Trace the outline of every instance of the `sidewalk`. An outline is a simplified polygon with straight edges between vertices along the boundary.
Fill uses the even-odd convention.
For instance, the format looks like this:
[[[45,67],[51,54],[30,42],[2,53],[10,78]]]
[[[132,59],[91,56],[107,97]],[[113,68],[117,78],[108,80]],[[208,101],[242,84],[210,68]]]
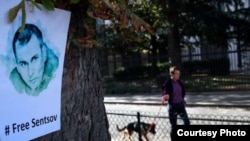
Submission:
[[[233,107],[250,108],[250,91],[245,91],[241,92],[207,92],[195,93],[187,92],[186,94],[185,101],[186,99],[187,106],[208,107]],[[160,105],[161,103],[161,94],[159,93],[152,93],[148,94],[113,94],[105,95],[104,98],[104,102],[107,104],[129,104],[150,105]]]

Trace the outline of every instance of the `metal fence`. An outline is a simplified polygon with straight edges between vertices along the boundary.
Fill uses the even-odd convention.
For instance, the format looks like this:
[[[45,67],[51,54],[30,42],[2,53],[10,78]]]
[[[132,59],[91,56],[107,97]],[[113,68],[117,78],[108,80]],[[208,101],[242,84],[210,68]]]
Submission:
[[[226,52],[213,52],[207,53],[195,52],[191,54],[182,54],[182,79],[186,85],[187,91],[197,92],[202,91],[231,91],[235,90],[238,91],[245,90],[250,91],[250,49],[245,49],[240,52],[235,49],[233,49]],[[140,54],[136,56],[128,55],[124,57],[120,55],[107,56],[107,59],[102,59],[102,72],[105,77],[105,88],[107,89],[107,93],[123,93],[123,91],[132,93],[137,92],[150,92],[155,90],[155,88],[159,88],[165,80],[165,77],[168,77],[167,68],[169,67],[169,63],[168,56],[166,55],[159,54],[153,57],[152,55],[144,54]],[[156,60],[157,64],[157,67],[152,67],[152,60]]]
[[[117,129],[117,125],[120,129],[124,127],[129,123],[138,121],[138,115],[137,117],[138,112],[132,111],[109,111],[107,112],[110,128],[109,126],[109,130],[111,134],[112,141],[129,141],[129,139],[128,135],[124,134],[124,132],[119,132]],[[250,116],[243,116],[237,115],[239,116],[221,115],[207,115],[193,114],[189,114],[191,125],[250,125]],[[145,122],[150,124],[154,121],[156,124],[156,134],[154,135],[150,133],[147,135],[150,141],[168,141],[170,140],[170,136],[169,130],[170,132],[170,126],[168,117],[166,113],[146,112],[140,112],[140,120],[141,122]],[[137,133],[133,133],[131,137],[132,140],[137,141],[138,141],[139,137]],[[178,124],[183,124],[180,118],[177,121]]]
[[[194,52],[190,54],[186,50],[181,56],[182,63],[184,63],[193,62],[196,64],[194,65],[199,65],[199,68],[195,67],[194,69],[198,69],[199,70],[194,70],[195,73],[207,73],[208,69],[218,66],[220,67],[222,65],[226,66],[230,73],[241,73],[245,75],[249,75],[250,73],[249,69],[250,59],[250,49],[245,49],[240,51],[240,54],[238,50],[218,51],[212,51],[208,53]],[[137,54],[123,56],[118,54],[113,55],[109,55],[104,59],[101,60],[103,67],[106,69],[104,75],[108,75],[112,76],[113,74],[117,69],[125,67],[125,68],[143,65],[148,65],[150,64],[152,60],[154,60],[158,63],[165,63],[169,61],[169,59],[168,54],[159,54],[155,56],[153,56],[150,54],[142,54]],[[214,68],[217,69],[226,69],[222,67],[223,68]],[[191,67],[193,66],[189,66],[187,67]],[[229,62],[224,62],[227,61]],[[212,66],[207,66],[210,65]]]

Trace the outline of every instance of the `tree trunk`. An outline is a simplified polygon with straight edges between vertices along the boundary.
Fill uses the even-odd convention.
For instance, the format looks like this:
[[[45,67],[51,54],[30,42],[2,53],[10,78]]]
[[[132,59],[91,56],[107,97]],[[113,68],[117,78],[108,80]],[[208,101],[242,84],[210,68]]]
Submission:
[[[167,12],[169,25],[168,32],[168,40],[169,52],[170,62],[171,60],[171,65],[174,65],[180,68],[181,68],[181,49],[179,43],[180,38],[179,36],[178,21],[178,17],[177,2],[173,0],[168,0],[168,14]]]
[[[237,33],[237,38],[236,36],[237,44],[237,51],[238,63],[238,67],[241,71],[242,67],[242,58],[241,45],[240,40],[241,42],[241,36],[240,38],[241,34],[239,28],[241,28],[237,25],[235,28],[235,29]],[[235,11],[238,11],[238,1],[236,0],[234,0]]]
[[[116,55],[115,53],[114,53],[112,54],[113,58],[114,71],[117,70],[117,63],[116,60],[117,62]],[[113,72],[112,71],[112,73],[113,73]]]
[[[164,41],[160,42],[159,45],[159,62],[163,63],[168,62],[169,56],[168,58],[168,54],[167,43],[168,45],[167,36],[165,35],[161,35],[164,36],[160,38],[164,38]]]
[[[65,56],[63,79],[62,85],[61,110],[61,130],[41,137],[34,140],[37,141],[110,141],[111,139],[110,135],[108,130],[109,128],[104,102],[104,91],[102,87],[102,76],[100,72],[100,67],[98,57],[99,56],[97,48],[85,48],[74,45],[71,45],[69,50]],[[84,29],[83,23],[87,16],[86,12],[88,8],[88,0],[82,0],[79,4],[73,5],[71,19],[71,23],[70,28],[76,30],[75,36],[78,37],[87,36],[86,29]]]
[[[103,100],[103,96],[104,92],[102,88],[102,84],[101,75],[99,70],[99,64],[97,60],[97,49],[94,48],[90,49],[85,49],[77,47],[71,47],[70,51],[66,54],[65,59],[62,89],[61,117],[61,130],[57,132],[39,138],[35,141],[86,141],[110,141],[110,135],[108,131],[108,122],[105,109]]]
[[[151,38],[152,52],[151,60],[152,70],[152,74],[156,74],[157,72],[157,59],[158,61],[157,52],[157,45],[156,36],[152,35],[151,34]]]
[[[167,62],[169,61],[169,57],[168,50],[169,50],[168,45],[168,35],[162,34],[164,35],[160,35],[164,37],[161,37],[165,39],[164,40],[161,44],[160,42],[159,49],[160,60],[158,60],[162,63]],[[166,21],[168,20],[167,18],[168,14],[167,16],[168,11],[167,6],[167,0],[161,0],[161,6],[163,9],[163,13],[166,13],[164,17],[163,15],[163,19]]]

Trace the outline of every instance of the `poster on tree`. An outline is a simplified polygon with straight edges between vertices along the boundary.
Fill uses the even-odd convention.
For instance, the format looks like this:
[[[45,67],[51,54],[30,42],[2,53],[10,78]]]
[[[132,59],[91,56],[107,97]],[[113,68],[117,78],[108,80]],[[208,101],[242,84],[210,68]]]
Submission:
[[[1,5],[0,14],[0,97],[0,141],[27,141],[60,130],[60,117],[62,77],[66,44],[71,12],[55,8],[54,10],[50,11],[46,10],[42,5],[40,10],[28,2],[21,3],[21,0],[0,0]],[[26,10],[26,21],[24,26],[22,26],[22,10],[19,9],[16,17],[12,23],[9,22],[8,17],[9,10],[16,6],[25,6]]]

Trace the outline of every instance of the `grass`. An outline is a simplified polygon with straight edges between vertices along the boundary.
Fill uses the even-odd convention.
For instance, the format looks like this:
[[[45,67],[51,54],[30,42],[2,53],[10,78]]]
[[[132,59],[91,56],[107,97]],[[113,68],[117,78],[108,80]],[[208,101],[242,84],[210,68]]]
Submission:
[[[126,82],[122,82],[114,81],[105,83],[104,89],[105,87],[105,92],[108,94],[116,94],[133,93],[146,93],[150,92],[157,87],[156,84],[155,80],[151,79],[145,79],[141,80],[137,80]]]
[[[185,77],[183,80],[184,83],[187,91],[198,92],[219,91],[223,91],[250,90],[250,76],[244,76],[238,75],[240,76],[193,76]],[[143,79],[130,81],[122,82],[112,80],[112,81],[105,82],[105,83],[104,87],[107,94],[114,94],[135,93],[148,93],[161,90],[161,86],[157,86],[157,82],[156,78],[151,78],[147,79]]]
[[[218,76],[214,77],[210,76],[192,76],[184,79],[184,82],[186,86],[187,91],[224,91],[241,90],[250,90],[250,76]]]

